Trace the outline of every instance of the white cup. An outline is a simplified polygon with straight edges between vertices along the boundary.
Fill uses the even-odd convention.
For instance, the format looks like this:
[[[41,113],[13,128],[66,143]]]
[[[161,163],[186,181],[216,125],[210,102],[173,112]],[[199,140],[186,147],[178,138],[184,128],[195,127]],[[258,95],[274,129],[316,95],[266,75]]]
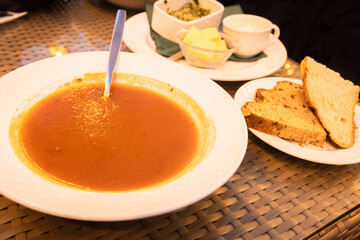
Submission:
[[[275,40],[279,38],[280,32],[279,27],[267,19],[259,16],[247,14],[235,14],[224,18],[223,23],[223,32],[227,34],[235,37],[239,40],[240,44],[240,48],[234,54],[240,57],[247,58],[254,56],[258,54],[262,51]]]

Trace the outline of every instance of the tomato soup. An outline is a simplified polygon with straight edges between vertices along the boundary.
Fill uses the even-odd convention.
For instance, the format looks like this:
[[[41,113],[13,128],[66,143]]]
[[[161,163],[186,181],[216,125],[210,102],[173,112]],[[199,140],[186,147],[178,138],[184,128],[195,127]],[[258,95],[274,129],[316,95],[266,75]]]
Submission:
[[[109,98],[103,97],[104,83],[91,83],[61,88],[42,99],[32,106],[23,116],[19,128],[17,139],[29,162],[39,170],[56,181],[78,188],[97,191],[125,191],[138,189],[156,185],[173,178],[191,166],[195,157],[198,153],[201,139],[198,125],[192,116],[179,104],[160,93],[144,87],[114,82],[111,88],[111,94]],[[174,88],[168,87],[167,91],[171,92]]]

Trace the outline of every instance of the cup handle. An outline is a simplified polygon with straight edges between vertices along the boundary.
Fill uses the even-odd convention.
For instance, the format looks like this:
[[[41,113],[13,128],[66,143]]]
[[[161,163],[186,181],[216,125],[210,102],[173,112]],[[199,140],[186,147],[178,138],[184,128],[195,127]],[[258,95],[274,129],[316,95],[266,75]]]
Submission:
[[[278,26],[274,24],[272,26],[272,30],[275,32],[271,34],[270,37],[270,44],[274,42],[275,40],[279,38],[280,34],[280,30]]]

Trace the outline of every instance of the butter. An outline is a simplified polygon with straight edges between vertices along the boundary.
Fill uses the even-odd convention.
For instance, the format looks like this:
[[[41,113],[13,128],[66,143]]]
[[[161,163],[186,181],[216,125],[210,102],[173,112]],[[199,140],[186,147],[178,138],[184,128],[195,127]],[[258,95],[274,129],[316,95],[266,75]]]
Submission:
[[[216,44],[216,50],[228,50],[225,40],[220,39],[220,41],[217,41]]]
[[[225,41],[221,37],[217,29],[215,28],[207,28],[203,30],[199,30],[196,26],[192,26],[187,33],[183,41],[187,44],[196,47],[211,50],[226,50],[228,49]],[[221,58],[221,54],[192,49],[188,49],[189,54],[201,60],[205,61],[209,61],[215,58]]]
[[[208,61],[214,58],[214,53],[212,52],[208,52],[200,50],[190,49],[191,50],[190,54],[197,57],[198,58],[205,61]],[[193,43],[192,46],[205,49],[212,50],[216,50],[216,43],[213,42],[205,39],[200,39],[202,40]]]
[[[192,26],[187,33],[184,39],[182,40],[187,44],[191,45],[195,42],[197,42],[201,41],[202,36],[200,31],[196,26]]]
[[[215,28],[207,28],[201,31],[201,33],[202,37],[209,40],[216,42],[221,40],[220,34],[219,33],[217,29]]]

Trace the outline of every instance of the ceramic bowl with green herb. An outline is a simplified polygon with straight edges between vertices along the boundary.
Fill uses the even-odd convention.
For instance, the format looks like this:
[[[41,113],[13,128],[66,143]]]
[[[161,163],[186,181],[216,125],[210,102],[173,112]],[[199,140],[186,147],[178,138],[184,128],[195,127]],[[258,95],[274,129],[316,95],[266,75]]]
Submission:
[[[175,36],[178,31],[182,29],[188,29],[192,26],[195,26],[199,28],[218,27],[221,21],[224,10],[224,6],[219,2],[215,0],[159,0],[154,3],[151,28],[156,32],[163,37],[169,40],[176,42],[176,38]]]

